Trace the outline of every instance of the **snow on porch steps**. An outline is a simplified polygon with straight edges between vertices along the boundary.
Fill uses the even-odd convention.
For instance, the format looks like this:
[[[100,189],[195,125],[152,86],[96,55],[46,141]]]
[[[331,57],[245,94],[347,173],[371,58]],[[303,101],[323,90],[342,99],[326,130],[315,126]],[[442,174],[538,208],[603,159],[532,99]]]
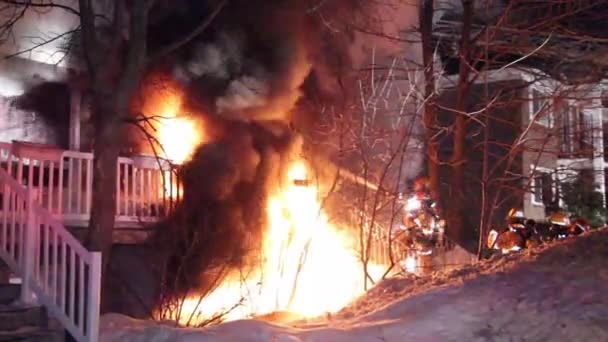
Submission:
[[[59,342],[65,340],[65,333],[57,321],[47,315],[47,310],[41,306],[32,306],[20,305],[18,300],[20,293],[20,284],[9,284],[5,281],[9,276],[4,276],[0,283],[0,342],[19,341],[42,342]]]
[[[515,255],[494,258],[478,265],[424,278],[410,279],[392,279],[381,283],[362,298],[328,320],[318,322],[313,326],[302,324],[288,326],[253,320],[231,322],[204,329],[179,329],[117,315],[106,315],[101,320],[101,341],[187,342],[191,341],[238,342],[279,341],[292,342],[303,341],[357,342],[378,341],[396,342],[407,341],[503,341],[516,340],[539,341],[608,341],[608,262],[608,230],[603,230]]]

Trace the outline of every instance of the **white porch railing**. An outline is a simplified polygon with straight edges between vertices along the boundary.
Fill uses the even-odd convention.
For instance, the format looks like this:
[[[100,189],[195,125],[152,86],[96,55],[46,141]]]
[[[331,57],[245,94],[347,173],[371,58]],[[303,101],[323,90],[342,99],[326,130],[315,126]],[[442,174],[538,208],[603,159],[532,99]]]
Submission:
[[[172,171],[171,167],[168,162],[158,161],[155,157],[143,156],[138,156],[131,158],[120,157],[118,161],[117,208],[117,220],[121,222],[150,222],[166,215],[172,210],[183,195],[176,173]]]
[[[19,142],[0,143],[0,163],[4,164],[9,174],[21,184],[38,191],[37,203],[47,210],[55,217],[70,225],[80,225],[88,223],[90,217],[93,179],[93,154],[73,151],[66,151],[38,144]],[[155,157],[139,156],[132,158],[119,158],[117,170],[117,224],[129,225],[153,222],[166,215],[182,197],[179,181],[168,162],[159,162]]]
[[[49,212],[41,206],[36,198],[36,188],[26,188],[15,180],[4,170],[0,167],[0,256],[11,269],[22,278],[21,300],[31,302],[36,299],[41,304],[45,305],[51,314],[58,319],[76,340],[83,342],[94,342],[98,340],[101,262],[101,253],[87,251],[69,232],[63,225],[53,218]]]
[[[387,266],[394,262],[398,262],[406,258],[408,254],[408,248],[401,243],[398,239],[389,240],[388,234],[390,233],[388,229],[375,222],[374,229],[370,229],[369,224],[365,224],[363,234],[359,236],[358,245],[360,248],[368,243],[367,239],[371,239],[369,246],[369,249],[365,248],[361,250],[366,251],[368,260],[378,265],[383,265]],[[353,221],[355,225],[359,225],[362,223]],[[364,238],[363,242],[361,242],[360,238]]]

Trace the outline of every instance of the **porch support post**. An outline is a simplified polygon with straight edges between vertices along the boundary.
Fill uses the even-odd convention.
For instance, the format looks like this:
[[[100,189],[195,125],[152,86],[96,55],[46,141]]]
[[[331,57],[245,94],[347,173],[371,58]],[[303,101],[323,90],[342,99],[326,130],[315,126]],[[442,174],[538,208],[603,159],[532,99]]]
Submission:
[[[70,113],[69,136],[69,150],[80,151],[81,145],[80,133],[81,131],[81,113],[82,95],[80,91],[75,87],[71,87],[70,106]]]

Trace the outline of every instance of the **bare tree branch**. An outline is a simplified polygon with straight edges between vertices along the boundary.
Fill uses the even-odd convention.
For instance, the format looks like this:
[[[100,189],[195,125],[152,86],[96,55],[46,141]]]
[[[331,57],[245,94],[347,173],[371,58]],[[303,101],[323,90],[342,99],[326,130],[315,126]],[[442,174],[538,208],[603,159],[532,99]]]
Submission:
[[[22,6],[28,8],[28,7],[33,8],[39,8],[50,9],[57,8],[77,16],[80,16],[80,12],[74,8],[70,6],[65,5],[56,3],[53,1],[48,1],[38,2],[33,0],[31,1],[4,0],[0,0],[1,3],[4,3],[17,6]]]
[[[229,0],[221,0],[216,6],[212,12],[194,29],[190,33],[166,46],[162,47],[159,51],[153,54],[148,57],[148,64],[152,64],[156,62],[160,59],[169,54],[175,50],[188,43],[195,38],[205,31],[215,18],[227,4]]]
[[[64,38],[68,37],[74,33],[80,30],[80,27],[79,27],[72,30],[66,31],[51,38],[47,39],[28,48],[8,55],[2,58],[5,59],[9,59],[24,54],[31,52],[41,47],[49,44]]]

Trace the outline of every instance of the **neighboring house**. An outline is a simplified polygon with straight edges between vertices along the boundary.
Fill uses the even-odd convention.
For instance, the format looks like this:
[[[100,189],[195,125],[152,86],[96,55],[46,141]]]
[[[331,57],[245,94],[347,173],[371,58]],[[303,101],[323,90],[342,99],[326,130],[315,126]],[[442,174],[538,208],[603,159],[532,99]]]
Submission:
[[[524,208],[526,212],[539,217],[540,209],[550,205],[564,206],[563,199],[561,195],[561,184],[572,181],[577,177],[582,177],[592,183],[598,192],[605,193],[606,189],[606,181],[603,170],[607,167],[604,158],[604,135],[603,126],[604,108],[601,100],[603,87],[601,83],[572,86],[564,85],[554,81],[531,82],[530,91],[532,101],[530,115],[536,111],[547,101],[552,101],[554,105],[548,108],[544,125],[549,124],[552,128],[551,133],[556,135],[559,146],[556,152],[552,157],[556,164],[553,168],[540,166],[535,169],[533,161],[529,164],[533,176],[531,182],[531,190],[528,194],[529,201],[525,202]],[[552,87],[561,89],[561,95],[556,98],[552,98],[551,88],[546,86],[550,82]],[[526,75],[531,81],[531,74]],[[538,120],[543,122],[543,117]]]
[[[494,210],[497,217],[504,217],[509,206],[521,206],[528,216],[538,219],[544,218],[547,207],[562,204],[559,185],[581,174],[592,182],[598,191],[605,192],[608,173],[603,156],[604,136],[602,106],[603,80],[608,77],[606,21],[596,13],[605,13],[608,3],[599,1],[575,1],[567,2],[526,0],[515,2],[497,0],[489,7],[482,5],[474,11],[470,27],[470,47],[468,65],[479,70],[491,70],[478,75],[469,100],[469,111],[478,110],[503,88],[511,88],[500,93],[500,99],[507,99],[508,104],[495,105],[491,114],[492,136],[499,140],[500,144],[493,143],[488,158],[496,167],[491,171],[506,171],[510,176],[505,184],[491,183],[486,187],[508,203],[496,203]],[[447,75],[458,75],[462,53],[460,49],[464,25],[462,8],[447,8],[435,18],[433,30],[433,45]],[[478,163],[483,152],[479,147],[481,135],[476,135],[474,130],[483,130],[474,122],[468,137],[470,157],[468,169],[473,198],[481,191],[479,183],[482,165]],[[542,114],[537,116],[508,167],[501,162],[538,110]],[[441,87],[445,89],[441,100],[448,107],[454,107],[454,95],[451,89],[456,76],[447,76]],[[470,224],[478,227],[480,214],[477,208],[471,212]],[[480,205],[480,199],[475,198],[469,207],[474,208]],[[448,153],[451,146],[444,144],[442,153]],[[489,87],[482,85],[487,78]]]
[[[604,109],[601,102],[602,88],[600,84],[568,86],[552,79],[538,79],[538,71],[530,69],[501,69],[482,72],[471,87],[468,99],[468,112],[471,117],[467,133],[466,144],[468,160],[466,170],[468,193],[467,203],[470,214],[468,224],[477,227],[481,218],[482,199],[483,157],[487,152],[486,200],[497,200],[490,205],[486,203],[487,213],[492,219],[492,224],[500,224],[511,207],[520,207],[527,217],[539,220],[545,219],[548,207],[563,204],[560,197],[560,183],[570,181],[578,174],[586,174],[597,190],[604,193],[606,188],[604,150],[604,139],[602,127]],[[448,76],[442,80],[439,102],[441,123],[447,128],[455,116],[448,111],[455,106],[456,96],[455,85],[457,76]],[[451,151],[451,132],[447,131],[440,145],[440,152],[445,158]],[[484,132],[489,132],[488,139],[484,140]]]
[[[511,1],[503,0],[477,1],[471,24],[471,35],[473,48],[482,53],[472,54],[476,60],[471,65],[489,65],[489,69],[497,69],[511,63],[540,70],[551,77],[566,83],[587,84],[601,82],[608,74],[608,60],[604,57],[608,51],[608,23],[602,14],[608,10],[608,3],[604,1],[585,0],[577,1],[549,1],[527,0]],[[461,38],[463,17],[462,8],[440,5],[435,19],[433,37],[437,52],[449,73],[457,73],[460,55],[459,50]]]

